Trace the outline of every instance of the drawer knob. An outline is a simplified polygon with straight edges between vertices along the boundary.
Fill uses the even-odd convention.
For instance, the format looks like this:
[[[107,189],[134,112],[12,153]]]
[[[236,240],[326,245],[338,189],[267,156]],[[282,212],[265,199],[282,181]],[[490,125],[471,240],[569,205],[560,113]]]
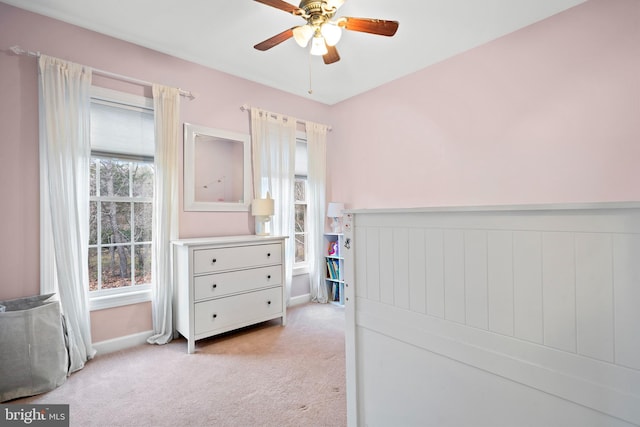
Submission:
[[[212,315],[213,319],[217,318],[217,314],[213,313],[215,314]]]
[[[271,255],[271,253],[267,253],[267,257],[270,257]]]
[[[268,303],[266,304],[271,305],[271,301],[270,300],[266,302]]]
[[[267,278],[268,280],[271,279],[271,275],[268,275]]]
[[[213,284],[212,287],[214,289],[218,288],[217,287],[217,284]]]
[[[214,257],[211,262],[214,263],[218,262],[217,261],[216,257],[215,259]]]

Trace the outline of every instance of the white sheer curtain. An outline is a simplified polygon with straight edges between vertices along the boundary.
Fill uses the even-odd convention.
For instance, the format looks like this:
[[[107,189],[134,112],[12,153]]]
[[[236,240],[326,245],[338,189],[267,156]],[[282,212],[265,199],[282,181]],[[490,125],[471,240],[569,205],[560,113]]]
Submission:
[[[325,226],[325,210],[326,164],[326,142],[327,126],[306,121],[307,150],[308,162],[308,173],[307,177],[308,187],[308,245],[313,251],[309,261],[310,290],[312,302],[328,303],[328,293],[324,278],[325,274],[324,254],[326,250],[323,237]]]
[[[172,275],[171,240],[178,238],[178,152],[180,136],[179,107],[180,96],[179,89],[154,84],[153,89],[155,128],[155,168],[154,207],[152,231],[153,236],[152,255],[153,264],[152,269],[153,296],[152,305],[154,335],[146,340],[152,344],[165,344],[171,341],[173,333],[172,294]]]
[[[294,197],[296,126],[296,120],[255,108],[251,108],[252,154],[253,158],[254,190],[255,198],[264,198],[268,190],[274,200],[275,213],[271,223],[271,234],[276,235],[290,236],[285,242],[286,269],[285,274],[286,293],[288,305],[290,297],[294,256],[295,252],[294,227]]]
[[[89,176],[90,150],[90,102],[91,68],[42,55],[39,59],[40,162],[41,186],[41,289],[43,293],[57,292],[63,312],[68,342],[70,373],[80,370],[95,354],[91,341],[88,295]]]

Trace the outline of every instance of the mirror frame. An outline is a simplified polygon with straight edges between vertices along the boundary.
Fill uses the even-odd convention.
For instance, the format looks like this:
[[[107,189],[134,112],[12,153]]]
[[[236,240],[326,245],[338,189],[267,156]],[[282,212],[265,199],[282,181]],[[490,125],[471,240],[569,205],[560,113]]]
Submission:
[[[249,135],[238,133],[191,124],[184,122],[184,211],[248,211],[251,203],[251,143]],[[237,166],[243,168],[243,202],[204,202],[195,200],[195,147],[196,139],[199,135],[222,139],[243,144],[243,160],[242,164]]]

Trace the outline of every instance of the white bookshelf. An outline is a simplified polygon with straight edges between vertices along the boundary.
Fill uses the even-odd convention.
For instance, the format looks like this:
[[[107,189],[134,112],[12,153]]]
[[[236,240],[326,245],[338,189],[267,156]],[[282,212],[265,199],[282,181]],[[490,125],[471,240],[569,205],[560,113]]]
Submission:
[[[331,303],[342,306],[344,305],[344,258],[342,255],[342,250],[344,242],[344,235],[341,233],[324,233],[325,251],[324,257],[325,261],[325,283],[327,287],[328,298]]]

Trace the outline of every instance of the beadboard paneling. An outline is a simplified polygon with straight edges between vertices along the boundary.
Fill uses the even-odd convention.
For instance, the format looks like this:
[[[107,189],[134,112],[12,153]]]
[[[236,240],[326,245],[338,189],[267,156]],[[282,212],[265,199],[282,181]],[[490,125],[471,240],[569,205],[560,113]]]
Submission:
[[[355,243],[353,252],[355,267],[350,280],[354,282],[357,297],[355,305],[346,307],[353,316],[353,327],[367,329],[481,369],[632,423],[640,421],[640,378],[640,206],[597,205],[583,208],[523,209],[430,211],[426,210],[357,212],[353,215]],[[355,342],[359,358],[379,349],[359,348]]]
[[[409,234],[408,252],[407,257],[409,265],[408,279],[409,283],[409,298],[410,310],[420,313],[427,314],[427,306],[426,265],[425,261],[426,257],[426,248],[425,231],[421,229],[413,230]]]
[[[575,274],[576,268],[574,256],[574,233],[554,232],[543,233],[543,261],[542,265],[543,287],[544,345],[571,352],[576,352],[576,327]]]
[[[445,319],[460,323],[466,323],[465,308],[465,283],[464,248],[464,233],[460,230],[446,230],[444,233],[444,268],[445,290],[444,296],[445,314]]]
[[[615,355],[615,363],[621,365],[640,370],[640,261],[640,235],[614,235],[614,294],[615,301],[614,305],[615,329],[614,341]]]
[[[607,234],[580,233],[575,235],[576,295],[576,341],[578,346],[577,350],[579,354],[609,362],[614,362],[614,324],[612,236]]]
[[[487,233],[484,231],[470,230],[465,232],[464,254],[465,264],[465,299],[466,323],[471,326],[487,330],[488,326],[488,244]]]
[[[513,236],[514,264],[514,332],[516,337],[541,344],[543,343],[543,307],[542,268],[542,234],[538,232],[515,231]]]
[[[513,265],[513,236],[511,231],[490,231],[488,237],[488,288],[489,296],[488,301],[489,323],[489,330],[506,335],[513,335],[514,328]]]
[[[445,318],[445,283],[444,260],[444,238],[442,230],[425,229],[426,245],[426,257],[424,261],[426,268],[426,272],[427,279],[426,283],[427,305],[427,314],[441,318]]]

